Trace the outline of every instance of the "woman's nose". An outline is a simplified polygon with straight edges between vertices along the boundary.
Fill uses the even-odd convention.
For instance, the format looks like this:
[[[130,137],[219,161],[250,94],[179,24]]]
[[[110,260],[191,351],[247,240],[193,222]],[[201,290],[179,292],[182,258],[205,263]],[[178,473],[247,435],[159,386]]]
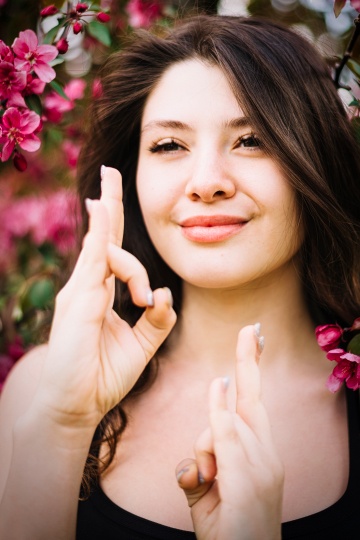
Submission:
[[[201,200],[207,203],[211,203],[221,199],[231,198],[235,194],[236,188],[234,181],[228,171],[223,158],[219,157],[216,159],[199,159],[194,163],[185,189],[185,193],[191,200],[196,201]]]

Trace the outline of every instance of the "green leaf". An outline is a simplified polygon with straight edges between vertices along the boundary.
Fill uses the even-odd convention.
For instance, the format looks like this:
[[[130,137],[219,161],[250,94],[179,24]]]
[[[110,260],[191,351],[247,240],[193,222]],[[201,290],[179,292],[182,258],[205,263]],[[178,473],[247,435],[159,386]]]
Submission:
[[[360,356],[360,334],[357,334],[356,336],[351,339],[347,347],[347,351]]]
[[[31,303],[33,307],[41,309],[51,305],[55,295],[55,291],[53,282],[49,278],[44,278],[32,284],[28,294],[28,298]]]
[[[43,43],[46,44],[52,44],[57,35],[59,31],[63,26],[66,18],[62,17],[63,18],[58,19],[58,24],[47,32],[44,37],[43,39]]]
[[[106,12],[106,9],[102,8],[102,7],[96,4],[91,4],[89,8],[89,11],[100,12]]]
[[[38,95],[32,94],[34,95],[27,96],[25,97],[25,101],[28,108],[34,111],[39,115],[41,116],[42,112],[42,106],[41,101]]]
[[[346,0],[335,0],[334,5],[334,11],[335,17],[338,17],[340,14],[344,6],[345,6]]]
[[[66,94],[65,93],[62,86],[55,80],[54,80],[49,83],[52,88],[62,97],[67,100],[70,101],[70,100]]]
[[[59,57],[58,55],[58,57],[51,61],[49,63],[50,66],[53,67],[60,64],[64,63],[65,59],[63,57]]]
[[[93,37],[103,44],[107,46],[111,46],[111,38],[110,33],[108,28],[105,24],[95,20],[95,21],[90,22],[87,26],[87,30],[92,37]]]

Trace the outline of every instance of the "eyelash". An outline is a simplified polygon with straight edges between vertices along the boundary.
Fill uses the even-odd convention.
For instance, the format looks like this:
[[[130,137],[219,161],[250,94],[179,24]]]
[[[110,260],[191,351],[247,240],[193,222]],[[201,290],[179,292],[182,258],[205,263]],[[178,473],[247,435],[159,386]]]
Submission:
[[[153,143],[149,148],[150,153],[170,153],[175,152],[179,149],[184,149],[184,147],[182,146],[173,139],[170,139],[169,141],[162,143]],[[263,146],[261,142],[255,134],[249,134],[239,138],[235,145],[235,148],[240,147],[242,143],[245,143],[243,147],[253,151],[262,147]],[[254,141],[256,143],[250,146],[245,145],[250,141]]]
[[[168,153],[176,151],[179,148],[184,148],[173,139],[170,139],[169,141],[162,143],[154,143],[150,146],[149,151],[152,153],[160,153],[158,152]],[[175,146],[178,148],[174,149],[174,147]],[[166,147],[172,147],[171,149]]]

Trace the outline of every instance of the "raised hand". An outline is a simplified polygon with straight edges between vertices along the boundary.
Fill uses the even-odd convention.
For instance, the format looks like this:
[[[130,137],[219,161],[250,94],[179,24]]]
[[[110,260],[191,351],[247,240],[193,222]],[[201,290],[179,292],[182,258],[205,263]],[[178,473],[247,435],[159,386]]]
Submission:
[[[273,442],[268,416],[261,400],[258,362],[260,351],[259,342],[252,325],[242,329],[239,335],[237,350],[236,383],[236,412],[231,412],[228,408],[226,397],[227,380],[215,379],[211,385],[209,395],[209,411],[210,427],[200,435],[195,445],[195,460],[187,459],[178,465],[176,472],[179,485],[184,491],[190,507],[196,535],[199,540],[279,540],[281,536],[281,515],[283,484],[283,468]]]
[[[102,195],[100,201],[87,201],[90,219],[89,230],[84,239],[82,250],[71,278],[57,296],[55,313],[49,341],[48,351],[35,403],[45,409],[56,422],[95,427],[103,416],[127,394],[140,375],[147,363],[167,336],[175,323],[176,317],[171,305],[171,292],[167,289],[159,289],[152,294],[146,270],[135,257],[121,249],[124,222],[123,217],[121,177],[115,169],[105,168],[102,175]],[[114,285],[114,275],[128,285],[134,303],[146,309],[133,329],[112,310]]]

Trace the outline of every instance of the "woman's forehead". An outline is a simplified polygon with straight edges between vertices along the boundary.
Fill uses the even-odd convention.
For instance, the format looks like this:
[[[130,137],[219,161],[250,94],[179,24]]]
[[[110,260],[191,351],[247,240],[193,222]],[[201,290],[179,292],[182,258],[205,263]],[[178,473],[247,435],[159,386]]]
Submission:
[[[225,76],[217,66],[207,64],[198,59],[190,59],[173,65],[166,70],[155,87],[150,94],[145,105],[142,121],[142,130],[153,128],[162,123],[177,120],[192,128],[197,121],[202,119],[210,121],[217,120],[224,124],[230,124],[233,120],[245,116]]]

